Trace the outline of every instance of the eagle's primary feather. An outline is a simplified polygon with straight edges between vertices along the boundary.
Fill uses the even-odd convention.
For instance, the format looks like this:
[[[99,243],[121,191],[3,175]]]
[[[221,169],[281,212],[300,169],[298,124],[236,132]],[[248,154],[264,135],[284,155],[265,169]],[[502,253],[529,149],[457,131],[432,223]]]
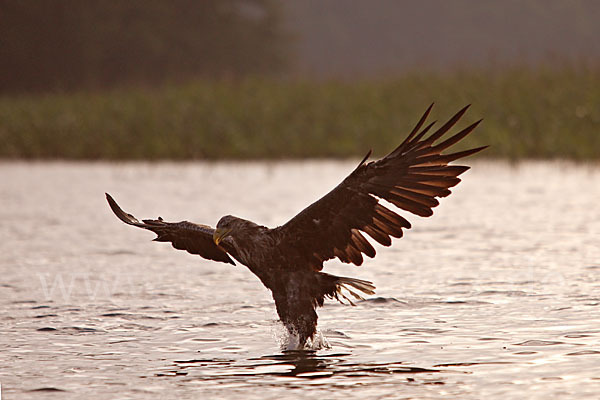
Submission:
[[[360,293],[373,294],[375,288],[371,282],[352,278],[340,277],[322,272],[323,262],[336,257],[344,263],[363,264],[363,255],[373,258],[377,252],[365,235],[385,246],[391,245],[391,237],[400,238],[411,225],[409,221],[380,203],[382,199],[405,211],[424,217],[434,214],[432,209],[439,204],[437,198],[448,196],[451,188],[460,182],[459,175],[468,170],[467,166],[448,165],[453,161],[481,151],[483,147],[447,154],[441,153],[468,135],[480,122],[479,120],[441,142],[435,143],[451,129],[467,110],[468,106],[461,110],[435,132],[425,138],[433,123],[422,128],[431,110],[430,106],[412,131],[399,146],[384,158],[367,163],[370,151],[352,173],[330,192],[301,212],[284,225],[271,229],[234,216],[221,217],[215,229],[186,221],[175,223],[166,222],[161,219],[140,221],[120,208],[110,195],[106,194],[111,210],[125,223],[152,231],[157,234],[156,241],[171,242],[174,247],[211,260],[235,264],[231,257],[249,268],[272,293],[279,317],[290,332],[298,336],[300,345],[304,345],[316,332],[317,319],[316,306],[322,306],[325,298],[352,301],[342,292],[343,288],[356,299],[362,299]]]

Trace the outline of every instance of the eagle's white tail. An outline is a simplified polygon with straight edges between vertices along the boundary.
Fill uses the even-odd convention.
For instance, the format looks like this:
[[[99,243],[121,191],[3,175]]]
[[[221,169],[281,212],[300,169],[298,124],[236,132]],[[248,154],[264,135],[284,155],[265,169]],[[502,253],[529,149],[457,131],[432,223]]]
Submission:
[[[344,289],[357,300],[365,300],[361,295],[350,288],[351,287],[365,294],[370,295],[375,294],[375,287],[372,282],[364,280],[354,278],[344,277],[337,277],[336,286],[336,298],[341,302],[343,301],[337,296],[340,296],[347,301],[352,305],[355,304],[341,291]]]

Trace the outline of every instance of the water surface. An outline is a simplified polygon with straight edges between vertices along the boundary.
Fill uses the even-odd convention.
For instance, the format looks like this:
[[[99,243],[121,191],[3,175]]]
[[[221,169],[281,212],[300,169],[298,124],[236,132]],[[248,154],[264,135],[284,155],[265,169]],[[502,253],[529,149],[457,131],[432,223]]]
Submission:
[[[0,380],[5,398],[226,398],[231,399],[334,398],[597,398],[600,386],[600,168],[562,163],[526,163],[513,166],[504,163],[476,162],[450,197],[443,200],[432,218],[409,217],[414,227],[390,248],[376,247],[379,255],[359,268],[329,261],[327,272],[371,280],[377,287],[377,294],[351,308],[329,301],[319,312],[319,326],[332,348],[315,352],[282,352],[279,346],[286,334],[279,324],[270,294],[247,269],[204,260],[150,240],[154,235],[122,224],[110,212],[103,195],[109,191],[126,210],[141,218],[161,216],[169,221],[188,220],[214,225],[223,214],[233,214],[271,226],[281,224],[332,188],[355,166],[353,162],[296,162],[191,164],[0,163]]]

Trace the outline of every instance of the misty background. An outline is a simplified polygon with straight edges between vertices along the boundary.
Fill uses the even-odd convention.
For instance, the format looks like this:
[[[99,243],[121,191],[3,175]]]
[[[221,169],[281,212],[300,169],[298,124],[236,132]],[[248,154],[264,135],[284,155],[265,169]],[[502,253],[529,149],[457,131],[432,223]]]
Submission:
[[[375,150],[390,145],[399,130],[406,130],[430,102],[437,101],[444,117],[469,102],[486,119],[481,140],[497,145],[489,154],[504,157],[564,157],[589,159],[597,157],[600,95],[600,3],[592,0],[530,0],[526,1],[456,0],[398,1],[316,0],[222,0],[216,1],[164,0],[99,1],[53,0],[40,1],[0,0],[0,156],[11,158],[255,158],[357,155],[375,137]],[[573,144],[560,137],[567,132],[573,133]],[[401,123],[394,114],[403,113]]]

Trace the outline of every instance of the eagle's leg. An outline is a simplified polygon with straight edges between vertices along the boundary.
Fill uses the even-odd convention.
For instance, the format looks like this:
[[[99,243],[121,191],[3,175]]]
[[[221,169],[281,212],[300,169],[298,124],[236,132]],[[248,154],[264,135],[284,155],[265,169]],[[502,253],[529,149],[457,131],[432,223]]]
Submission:
[[[287,290],[283,293],[273,293],[276,305],[277,312],[280,319],[286,328],[291,337],[297,338],[297,349],[301,349],[305,348],[307,341],[313,337],[316,332],[317,322],[318,317],[311,300],[305,296],[299,295],[297,288],[292,288],[291,290]]]
[[[316,308],[323,305],[324,298],[335,291],[335,277],[319,272],[308,270],[300,270],[280,275],[277,284],[271,288],[279,317],[291,336],[297,338],[299,349],[305,348],[308,341],[312,339],[317,331],[317,317]]]
[[[298,348],[304,348],[308,340],[312,340],[316,332],[318,318],[316,308],[322,306],[326,297],[336,299],[340,301],[345,300],[352,303],[342,292],[342,288],[358,300],[362,298],[356,291],[368,294],[373,294],[375,289],[371,282],[352,278],[340,277],[322,272],[308,271],[298,271],[286,275],[272,291],[279,317],[290,334],[298,338]]]

